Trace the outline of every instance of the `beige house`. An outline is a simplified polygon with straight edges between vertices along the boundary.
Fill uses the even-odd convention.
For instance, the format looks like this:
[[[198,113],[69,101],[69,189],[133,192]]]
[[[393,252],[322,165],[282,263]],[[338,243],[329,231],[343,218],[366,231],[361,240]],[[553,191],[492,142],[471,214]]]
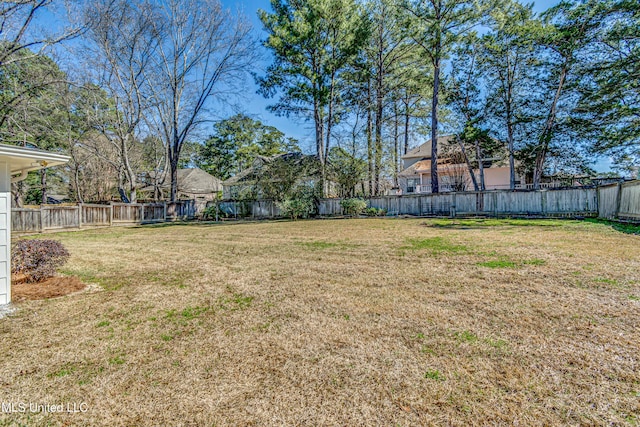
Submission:
[[[199,168],[186,168],[177,170],[178,191],[178,199],[186,199],[200,201],[214,201],[218,195],[222,190],[222,181]],[[171,187],[168,176],[159,188],[164,197],[168,197]],[[148,186],[140,190],[153,196],[154,186]]]
[[[474,189],[468,166],[461,159],[461,154],[458,150],[457,153],[453,135],[438,137],[438,165],[439,187],[441,192],[464,191],[473,191]],[[401,157],[403,164],[403,170],[399,173],[398,180],[402,194],[425,193],[431,193],[431,139],[409,151]],[[486,190],[510,189],[510,171],[507,158],[490,158],[483,162],[484,168],[485,186]],[[479,171],[474,168],[474,174],[479,182]],[[516,185],[520,186],[520,178],[516,172]]]

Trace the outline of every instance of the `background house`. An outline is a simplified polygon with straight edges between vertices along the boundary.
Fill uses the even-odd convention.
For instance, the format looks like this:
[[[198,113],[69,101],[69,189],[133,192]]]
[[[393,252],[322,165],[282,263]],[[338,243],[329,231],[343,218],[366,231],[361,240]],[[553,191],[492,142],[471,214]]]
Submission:
[[[222,189],[222,181],[199,168],[186,168],[177,170],[178,192],[178,199],[187,199],[199,201],[211,201],[215,200]],[[168,199],[171,187],[168,175],[159,187],[161,194],[161,199]],[[148,194],[149,198],[154,198],[154,186],[150,185],[141,189],[140,191]]]
[[[438,137],[438,170],[440,191],[444,192],[457,191],[470,191],[474,189],[468,167],[461,152],[452,135]],[[431,193],[431,139],[409,151],[401,157],[403,164],[403,169],[398,176],[398,181],[403,194],[422,193]],[[501,155],[483,159],[485,186],[486,190],[505,189],[510,188],[510,173],[506,152]],[[521,178],[516,172],[516,184],[520,185]],[[476,167],[474,173],[479,180],[479,173]]]

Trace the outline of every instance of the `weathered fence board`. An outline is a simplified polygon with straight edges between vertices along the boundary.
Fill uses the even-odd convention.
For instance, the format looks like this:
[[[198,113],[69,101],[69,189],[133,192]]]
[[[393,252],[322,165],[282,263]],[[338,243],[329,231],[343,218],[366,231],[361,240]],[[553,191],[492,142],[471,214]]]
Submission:
[[[620,185],[616,183],[617,184],[611,184],[604,186],[598,188],[598,215],[600,218],[611,219],[615,219],[618,213],[619,206],[618,205],[620,189]]]
[[[156,204],[143,204],[143,216],[142,221],[147,223],[154,222],[161,222],[165,220],[165,204],[161,203]]]
[[[63,228],[80,228],[80,206],[58,206],[54,207],[44,206],[41,209],[41,225],[43,230]]]
[[[38,232],[42,230],[41,213],[39,209],[12,208],[11,213],[12,231],[17,232]]]
[[[318,214],[322,216],[332,216],[341,215],[343,212],[342,207],[340,203],[341,199],[321,199],[318,208]]]
[[[142,221],[143,211],[143,204],[138,204],[112,203],[112,223],[139,223]]]
[[[640,181],[634,181],[632,182],[625,183],[620,186],[619,208],[618,215],[619,219],[640,220]]]
[[[186,201],[168,202],[166,204],[166,220],[180,220],[191,219],[195,217],[196,211],[196,206],[195,201],[191,200]]]
[[[111,224],[111,205],[85,204],[81,204],[81,224],[89,226],[107,226]]]
[[[597,211],[597,192],[593,189],[565,189],[561,190],[545,191],[541,193],[544,206],[543,214],[561,214],[570,213],[574,214],[578,213],[592,214]]]

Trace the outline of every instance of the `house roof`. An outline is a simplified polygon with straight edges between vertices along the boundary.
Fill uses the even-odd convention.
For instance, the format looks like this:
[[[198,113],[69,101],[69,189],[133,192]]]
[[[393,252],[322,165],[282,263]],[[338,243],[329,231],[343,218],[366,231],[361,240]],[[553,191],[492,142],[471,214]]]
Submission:
[[[10,166],[10,170],[11,174],[16,174],[22,172],[26,172],[41,169],[45,167],[55,166],[63,164],[69,161],[70,157],[56,153],[41,150],[10,145],[0,144],[0,160],[7,161]]]
[[[193,193],[206,194],[223,190],[222,189],[222,181],[203,170],[199,168],[190,168],[186,169],[180,169],[177,171],[178,185],[178,191],[189,193]]]
[[[408,151],[405,155],[401,156],[402,159],[429,158],[431,157],[431,140],[429,140],[424,143]],[[438,149],[440,150],[442,147],[450,143],[454,137],[453,135],[445,135],[437,138]]]
[[[186,168],[177,170],[178,191],[183,193],[200,194],[211,194],[222,190],[222,181],[203,170],[199,168]],[[170,188],[170,180],[165,178],[165,182],[161,186],[161,188],[166,189]],[[153,191],[153,186],[148,186],[141,189],[144,191]]]
[[[238,184],[260,174],[263,166],[278,161],[283,161],[289,163],[294,163],[302,164],[302,162],[306,162],[317,158],[313,155],[308,155],[298,152],[293,152],[272,156],[270,157],[257,155],[251,166],[241,171],[237,174],[221,183],[224,186],[230,186]]]

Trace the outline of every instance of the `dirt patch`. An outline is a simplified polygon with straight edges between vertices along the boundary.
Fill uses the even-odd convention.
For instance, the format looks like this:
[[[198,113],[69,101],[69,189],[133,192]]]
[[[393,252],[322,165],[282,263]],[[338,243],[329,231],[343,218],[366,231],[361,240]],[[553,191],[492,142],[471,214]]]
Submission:
[[[65,277],[53,277],[40,282],[32,283],[26,282],[24,277],[18,276],[12,277],[12,297],[13,301],[35,300],[59,297],[83,290],[87,285],[82,283],[79,278],[73,276]]]

